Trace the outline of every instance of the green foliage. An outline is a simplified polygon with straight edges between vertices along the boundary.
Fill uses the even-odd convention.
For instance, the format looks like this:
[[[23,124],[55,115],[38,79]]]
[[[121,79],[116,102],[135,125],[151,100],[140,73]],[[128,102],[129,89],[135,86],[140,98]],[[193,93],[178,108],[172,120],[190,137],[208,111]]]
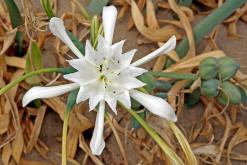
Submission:
[[[247,96],[246,91],[242,88],[238,86],[237,87],[241,95],[241,101],[247,103]]]
[[[210,79],[212,80],[203,81],[202,84],[201,90],[201,94],[207,97],[216,97],[219,93],[220,81],[216,79]]]
[[[147,84],[144,86],[144,89],[148,91],[150,94],[155,88],[155,80],[153,76],[150,72],[147,72],[143,74],[138,77],[139,80]]]
[[[88,12],[94,14],[100,14],[102,11],[104,6],[106,6],[109,2],[109,0],[91,0],[91,1],[87,9]]]
[[[227,80],[231,78],[235,75],[237,71],[240,67],[240,66],[237,61],[232,58],[228,57],[222,57],[218,59],[220,68],[219,69],[220,78],[222,81]]]
[[[85,48],[81,42],[77,39],[78,38],[74,36],[70,31],[66,30],[66,34],[67,33],[69,37],[77,48],[82,54],[83,55],[85,55]]]
[[[155,94],[155,96],[159,97],[163,99],[166,99],[168,97],[167,93],[164,93],[163,92]]]
[[[172,85],[171,83],[167,81],[155,80],[155,88],[161,91],[167,92],[171,89]]]
[[[15,0],[5,0],[9,13],[10,18],[11,22],[12,28],[15,28],[23,24],[23,23],[22,19],[21,14],[15,2],[13,1]],[[19,31],[16,34],[15,39],[18,45],[19,49],[19,53],[21,53],[22,49],[22,45],[24,33]]]
[[[200,62],[199,69],[199,71],[200,77],[206,80],[208,80],[216,77],[217,74],[219,69],[219,63],[217,59],[213,57],[209,57],[204,59]]]
[[[150,72],[153,76],[162,77],[173,78],[177,79],[190,80],[194,80],[198,77],[194,74],[184,73],[166,72],[158,72],[150,71],[149,74]]]
[[[140,129],[142,127],[140,123],[134,118],[136,117],[131,116],[131,121],[130,119],[131,126],[135,129]],[[146,118],[146,112],[144,111],[145,112],[137,113],[145,122]]]
[[[54,16],[51,5],[50,0],[41,0],[41,2],[42,6],[46,13],[49,19],[51,19],[53,16],[54,18]]]
[[[32,43],[29,48],[27,52],[26,59],[26,65],[25,72],[28,73],[33,72],[35,70],[42,69],[43,67],[43,61],[41,52],[36,41],[32,41]],[[39,77],[37,76],[32,76],[34,77],[27,78],[26,81],[29,85],[33,86],[34,85],[38,85],[40,82],[41,81]]]
[[[70,92],[69,97],[68,95],[67,104],[66,113],[70,113],[70,112],[75,104],[76,104],[76,100],[79,90],[79,88],[76,89]]]
[[[186,101],[187,108],[188,107],[192,107],[193,106],[199,101],[200,97],[200,88],[195,89],[192,93],[191,93]]]
[[[217,102],[223,105],[226,105],[227,103],[227,94],[229,98],[229,104],[239,104],[241,101],[241,94],[238,88],[232,84],[232,83],[228,81],[224,81],[223,83],[222,81],[222,88],[224,91],[225,92],[220,92],[219,96],[217,98]]]

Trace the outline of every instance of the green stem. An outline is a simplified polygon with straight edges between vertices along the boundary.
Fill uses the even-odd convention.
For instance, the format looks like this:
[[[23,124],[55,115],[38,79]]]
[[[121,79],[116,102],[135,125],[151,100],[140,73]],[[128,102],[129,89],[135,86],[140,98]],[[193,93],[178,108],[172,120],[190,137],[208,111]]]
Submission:
[[[176,165],[184,165],[183,161],[180,158],[171,148],[167,145],[153,129],[134,111],[135,110],[129,109],[122,104],[122,103],[118,101],[118,104],[129,112],[143,127],[155,141],[160,147],[167,155],[171,160],[173,160]]]
[[[65,116],[63,126],[62,142],[62,165],[67,165],[67,137],[68,123],[70,114],[71,113],[67,111],[65,114]]]
[[[27,78],[32,77],[32,76],[44,73],[53,72],[57,72],[65,74],[67,74],[75,71],[74,68],[44,68],[46,69],[42,69],[31,72],[26,74],[11,82],[0,90],[0,96],[11,88],[13,87],[20,82],[26,79]]]
[[[162,77],[173,78],[177,79],[190,80],[196,80],[197,77],[196,74],[181,73],[167,72],[150,72],[153,76]]]

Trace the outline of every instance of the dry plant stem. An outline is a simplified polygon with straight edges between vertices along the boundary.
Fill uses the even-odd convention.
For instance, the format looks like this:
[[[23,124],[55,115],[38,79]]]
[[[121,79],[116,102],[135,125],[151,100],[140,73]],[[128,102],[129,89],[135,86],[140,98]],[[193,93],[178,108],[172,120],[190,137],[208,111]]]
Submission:
[[[70,113],[68,112],[67,111],[64,119],[63,128],[62,143],[62,165],[67,165],[67,136],[68,124]]]
[[[108,122],[112,130],[118,144],[120,149],[120,151],[124,161],[124,165],[128,165],[128,163],[125,152],[123,148],[123,146],[116,130],[112,122],[112,121],[107,113],[105,113],[105,118]]]
[[[185,154],[189,164],[197,165],[198,163],[196,158],[190,146],[190,145],[186,139],[186,138],[182,133],[178,127],[177,127],[175,123],[171,122],[167,121],[169,122],[167,122],[169,126],[172,130],[177,138]]]
[[[118,101],[118,104],[130,113],[143,127],[155,141],[160,147],[167,156],[177,165],[184,165],[184,163],[178,155],[167,145],[153,129],[134,111],[135,110],[129,109],[122,104],[122,103]]]

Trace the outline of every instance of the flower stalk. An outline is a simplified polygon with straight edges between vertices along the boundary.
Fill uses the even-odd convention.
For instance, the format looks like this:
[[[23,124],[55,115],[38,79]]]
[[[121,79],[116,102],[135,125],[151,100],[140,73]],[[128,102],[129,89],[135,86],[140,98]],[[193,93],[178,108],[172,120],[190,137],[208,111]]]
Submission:
[[[164,142],[161,138],[146,122],[133,110],[126,107],[120,102],[118,100],[118,104],[130,113],[143,127],[147,132],[155,141],[160,147],[165,154],[177,165],[184,165],[184,163],[178,155]]]

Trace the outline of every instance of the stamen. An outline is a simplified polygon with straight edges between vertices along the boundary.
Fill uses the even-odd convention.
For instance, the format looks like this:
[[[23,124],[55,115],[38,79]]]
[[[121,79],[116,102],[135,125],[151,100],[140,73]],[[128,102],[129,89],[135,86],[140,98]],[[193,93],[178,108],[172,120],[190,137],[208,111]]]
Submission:
[[[104,63],[107,64],[108,64],[108,60],[105,60]]]

